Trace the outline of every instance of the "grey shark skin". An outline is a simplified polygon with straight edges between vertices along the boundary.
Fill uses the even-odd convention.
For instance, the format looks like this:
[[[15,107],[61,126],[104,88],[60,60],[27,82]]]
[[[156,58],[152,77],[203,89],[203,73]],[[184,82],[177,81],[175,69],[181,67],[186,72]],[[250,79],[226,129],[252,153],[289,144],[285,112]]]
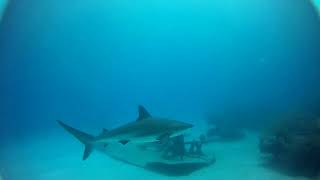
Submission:
[[[85,145],[85,150],[83,156],[83,160],[87,159],[95,147],[106,147],[110,143],[120,143],[124,145],[130,142],[135,143],[142,143],[160,141],[163,139],[167,139],[175,136],[180,135],[189,129],[193,127],[193,125],[179,121],[161,118],[152,117],[148,111],[142,106],[139,106],[139,116],[136,121],[128,123],[124,125],[109,131],[104,128],[101,134],[97,136],[93,136],[88,134],[69,126],[62,122],[58,120],[58,123],[67,131],[77,138],[81,142]]]

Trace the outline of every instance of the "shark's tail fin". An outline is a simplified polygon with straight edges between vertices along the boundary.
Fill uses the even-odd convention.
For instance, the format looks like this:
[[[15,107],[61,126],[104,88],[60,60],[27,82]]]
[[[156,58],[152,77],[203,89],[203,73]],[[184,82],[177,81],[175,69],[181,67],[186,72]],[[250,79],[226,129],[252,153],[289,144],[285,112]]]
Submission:
[[[85,145],[85,148],[83,156],[83,160],[86,160],[89,156],[93,150],[92,142],[94,141],[94,136],[88,134],[74,128],[73,128],[58,120],[57,121],[64,129],[70,133],[75,137],[81,142]]]

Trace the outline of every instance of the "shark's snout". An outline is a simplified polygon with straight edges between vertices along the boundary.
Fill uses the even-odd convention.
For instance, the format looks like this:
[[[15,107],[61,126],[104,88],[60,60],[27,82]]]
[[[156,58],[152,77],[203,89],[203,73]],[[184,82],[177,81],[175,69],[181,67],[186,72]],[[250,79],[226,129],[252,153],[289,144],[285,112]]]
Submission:
[[[181,125],[182,128],[187,129],[194,127],[194,125],[190,123],[183,122]]]
[[[173,129],[172,137],[180,135],[183,135],[190,134],[191,128],[195,125],[193,125],[189,123],[181,122],[177,122],[179,123],[175,124],[175,127],[171,129]]]
[[[191,128],[194,126],[192,124],[183,122],[184,123],[181,122],[177,124],[176,127],[177,130],[186,130]]]
[[[192,128],[195,126],[192,124],[187,123],[186,127],[187,129]]]

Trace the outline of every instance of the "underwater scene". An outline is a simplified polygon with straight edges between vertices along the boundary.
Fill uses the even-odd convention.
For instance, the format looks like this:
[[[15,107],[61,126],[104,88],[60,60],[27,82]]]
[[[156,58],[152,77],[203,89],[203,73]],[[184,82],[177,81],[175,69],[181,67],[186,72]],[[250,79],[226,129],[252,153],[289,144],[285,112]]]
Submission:
[[[316,0],[97,0],[0,0],[0,180],[106,180],[110,179],[123,180],[135,179],[156,180],[240,180],[320,180],[320,1]]]

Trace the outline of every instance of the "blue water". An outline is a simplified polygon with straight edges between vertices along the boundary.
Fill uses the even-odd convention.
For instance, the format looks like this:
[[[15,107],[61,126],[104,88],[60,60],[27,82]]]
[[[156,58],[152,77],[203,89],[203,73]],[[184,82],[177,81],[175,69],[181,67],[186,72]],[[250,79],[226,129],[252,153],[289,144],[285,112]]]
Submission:
[[[315,3],[318,7],[320,2],[319,0],[316,0]]]
[[[142,104],[156,115],[178,119],[195,124],[201,124],[200,120],[205,118],[207,112],[218,112],[230,108],[245,112],[245,116],[240,118],[249,129],[257,130],[266,123],[270,114],[293,112],[319,113],[320,93],[320,22],[316,10],[309,1],[297,0],[271,0],[267,1],[255,0],[200,1],[192,0],[129,0],[91,1],[35,0],[31,1],[22,0],[10,2],[0,26],[0,120],[1,148],[35,137],[44,137],[52,133],[63,133],[54,120],[60,119],[97,134],[102,127],[113,127],[135,119],[137,115],[136,105]],[[16,164],[4,161],[3,167],[8,169]],[[55,141],[53,147],[60,146]],[[32,161],[24,164],[32,165]]]

